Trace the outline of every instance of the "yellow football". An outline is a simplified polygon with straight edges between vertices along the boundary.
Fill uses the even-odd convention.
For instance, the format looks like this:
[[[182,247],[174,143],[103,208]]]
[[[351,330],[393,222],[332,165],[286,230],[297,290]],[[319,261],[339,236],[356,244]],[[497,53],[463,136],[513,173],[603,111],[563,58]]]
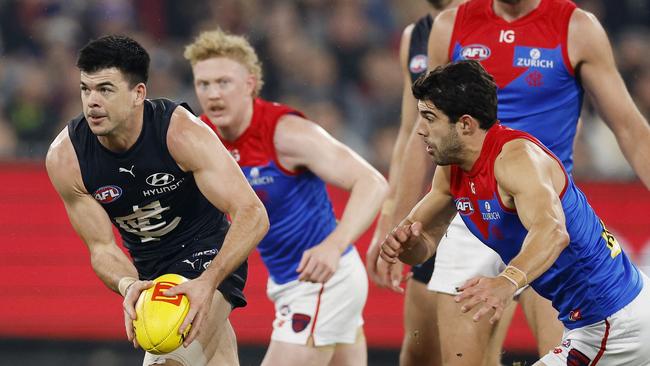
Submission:
[[[178,284],[189,281],[182,276],[175,274],[166,274],[154,279],[154,286],[142,292],[136,304],[137,319],[133,321],[137,342],[145,351],[155,354],[162,354],[171,352],[180,346],[189,331],[189,326],[184,334],[179,334],[179,328],[189,311],[189,299],[184,295],[169,297],[163,295],[164,291]]]

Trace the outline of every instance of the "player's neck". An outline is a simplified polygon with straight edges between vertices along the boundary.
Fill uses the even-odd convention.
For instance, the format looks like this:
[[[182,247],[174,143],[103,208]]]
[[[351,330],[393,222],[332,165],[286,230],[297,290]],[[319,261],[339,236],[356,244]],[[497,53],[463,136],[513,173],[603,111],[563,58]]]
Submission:
[[[140,105],[134,112],[130,121],[126,122],[121,126],[113,131],[109,134],[104,136],[98,136],[99,142],[106,148],[111,151],[119,153],[129,150],[137,141],[142,131],[144,112],[144,107]]]
[[[462,170],[467,172],[471,171],[480,156],[486,135],[485,131],[482,130],[471,139],[467,141],[464,145],[459,165]]]
[[[509,4],[498,0],[493,0],[493,9],[496,15],[500,17],[509,22],[512,22],[525,16],[531,12],[538,7],[542,0],[522,0],[519,2],[513,4]]]
[[[228,141],[234,141],[242,135],[250,125],[252,121],[253,115],[253,103],[250,103],[246,109],[241,117],[235,119],[227,126],[223,126],[217,127],[219,133],[222,138]]]

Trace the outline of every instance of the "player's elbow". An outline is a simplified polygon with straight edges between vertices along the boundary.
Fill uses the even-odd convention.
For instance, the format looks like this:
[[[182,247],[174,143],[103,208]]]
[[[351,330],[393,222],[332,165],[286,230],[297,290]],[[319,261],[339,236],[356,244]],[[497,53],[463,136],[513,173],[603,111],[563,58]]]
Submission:
[[[373,171],[369,178],[370,184],[374,189],[376,197],[378,197],[382,202],[386,197],[389,190],[389,186],[387,181],[378,171]]]
[[[255,227],[260,240],[265,236],[269,229],[270,224],[267,212],[263,204],[259,200],[254,204],[250,205],[248,208],[249,214],[255,224],[254,227]]]
[[[554,226],[551,232],[552,236],[551,242],[554,243],[558,250],[559,253],[568,246],[570,242],[570,237],[566,229],[565,225],[558,222]]]

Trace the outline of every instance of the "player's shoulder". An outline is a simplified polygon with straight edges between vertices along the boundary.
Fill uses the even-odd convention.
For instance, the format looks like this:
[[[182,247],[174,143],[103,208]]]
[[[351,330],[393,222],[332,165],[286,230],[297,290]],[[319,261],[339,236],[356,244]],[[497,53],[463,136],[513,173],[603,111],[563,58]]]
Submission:
[[[79,163],[75,150],[68,132],[67,125],[56,137],[51,144],[46,155],[45,162],[46,169],[52,182],[59,192],[63,195],[70,188],[76,185],[83,186],[79,183],[81,175]]]
[[[70,159],[75,156],[74,148],[68,131],[67,125],[55,138],[49,147],[46,157],[46,167],[57,167],[60,165],[64,166]]]
[[[168,141],[176,137],[182,137],[191,136],[198,133],[203,133],[207,131],[211,131],[211,128],[204,122],[193,114],[192,112],[181,105],[177,105],[171,115],[167,136]]]
[[[410,23],[403,29],[401,39],[401,43],[402,47],[407,46],[407,48],[409,44],[413,33],[413,31],[415,28],[415,23]]]
[[[292,114],[287,114],[282,116],[279,120],[273,135],[273,143],[278,153],[289,152],[299,150],[303,147],[321,143],[326,139],[332,138],[323,128],[316,123],[304,117]]]
[[[580,8],[575,8],[571,15],[570,20],[570,27],[582,27],[587,28],[601,25],[600,23],[595,15],[592,13]]]
[[[442,27],[453,26],[455,22],[458,12],[458,6],[453,8],[445,9],[438,14],[434,20],[433,25],[435,27]]]
[[[573,12],[570,18],[568,30],[568,48],[570,59],[578,63],[582,61],[600,59],[603,52],[607,52],[608,42],[606,32],[594,14],[577,7]]]

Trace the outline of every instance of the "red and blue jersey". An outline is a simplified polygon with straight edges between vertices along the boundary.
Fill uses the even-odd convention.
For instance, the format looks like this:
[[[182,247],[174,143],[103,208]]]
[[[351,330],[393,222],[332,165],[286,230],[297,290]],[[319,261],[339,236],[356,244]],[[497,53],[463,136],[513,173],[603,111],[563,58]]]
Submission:
[[[637,296],[643,285],[638,269],[632,264],[614,237],[608,232],[570,176],[565,170],[566,183],[560,198],[566,221],[566,228],[570,237],[570,242],[550,268],[530,284],[541,295],[551,300],[565,326],[570,329],[581,327],[603,320],[625,306]],[[523,242],[528,232],[521,222],[516,211],[508,208],[503,204],[498,193],[496,180],[494,176],[494,163],[504,144],[515,139],[526,139],[538,145],[560,163],[558,158],[531,135],[496,124],[488,130],[479,158],[468,173],[453,164],[451,168],[450,189],[458,211],[466,225],[475,236],[499,254],[504,262],[508,263],[521,251]]]
[[[280,119],[287,114],[294,114],[302,117],[303,114],[287,106],[257,98],[254,102],[253,114],[251,123],[244,133],[234,141],[225,140],[220,136],[221,141],[238,163],[251,186],[265,206],[270,220],[270,229],[257,247],[271,277],[276,283],[281,284],[297,279],[298,275],[296,270],[304,251],[318,244],[328,236],[336,227],[336,221],[325,183],[318,177],[308,170],[293,172],[283,167],[278,160],[273,140],[276,127]],[[201,119],[219,135],[218,131],[206,115],[201,115]]]
[[[560,158],[567,171],[571,172],[573,167],[573,144],[582,105],[583,91],[575,76],[567,52],[567,39],[569,20],[576,7],[573,2],[566,0],[542,0],[536,9],[525,16],[512,22],[508,22],[496,15],[492,6],[493,0],[473,0],[459,6],[449,48],[449,59],[453,61],[462,60],[478,60],[495,79],[498,89],[498,118],[505,126],[531,133]]]

